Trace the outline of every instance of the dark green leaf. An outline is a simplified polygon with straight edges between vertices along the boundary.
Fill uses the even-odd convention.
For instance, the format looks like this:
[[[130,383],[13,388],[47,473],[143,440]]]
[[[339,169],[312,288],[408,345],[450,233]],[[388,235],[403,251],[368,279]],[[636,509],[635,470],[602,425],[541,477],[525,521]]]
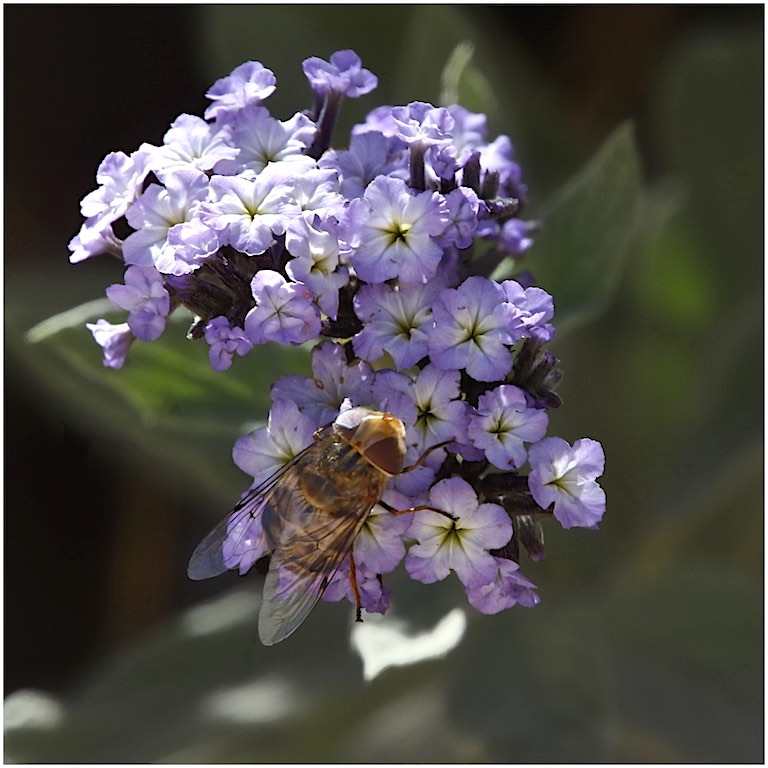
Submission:
[[[56,405],[85,427],[119,443],[126,440],[163,463],[172,465],[200,487],[214,493],[226,487],[228,495],[238,474],[231,462],[231,451],[235,438],[267,416],[271,383],[283,373],[309,371],[308,351],[274,344],[255,348],[247,357],[234,359],[233,367],[223,374],[212,370],[207,357],[207,343],[187,341],[185,333],[191,319],[187,313],[177,310],[163,336],[152,343],[134,342],[123,370],[104,369],[100,350],[83,322],[104,316],[105,306],[101,301],[89,303],[42,322],[22,336],[16,327],[10,334],[9,356],[28,368],[49,394],[56,392]]]

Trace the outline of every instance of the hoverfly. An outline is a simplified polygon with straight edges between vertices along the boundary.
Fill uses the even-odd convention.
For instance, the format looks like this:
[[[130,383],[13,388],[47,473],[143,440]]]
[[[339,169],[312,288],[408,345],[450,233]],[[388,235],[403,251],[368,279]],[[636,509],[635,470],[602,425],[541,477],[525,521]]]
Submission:
[[[371,509],[379,502],[390,512],[399,513],[380,500],[390,478],[419,466],[426,454],[405,470],[406,434],[403,422],[391,414],[359,407],[343,411],[333,423],[315,433],[315,441],[264,482],[247,492],[232,512],[214,528],[195,550],[188,565],[188,575],[195,580],[210,578],[238,565],[227,564],[225,552],[237,551],[246,556],[252,550],[251,562],[257,558],[259,545],[272,554],[264,588],[258,626],[260,639],[266,645],[276,644],[293,633],[308,616],[357,538]],[[257,515],[261,515],[261,539],[244,533]],[[355,579],[354,560],[351,556],[350,578],[357,605],[357,616],[360,621],[360,601]],[[233,545],[232,536],[240,537]]]

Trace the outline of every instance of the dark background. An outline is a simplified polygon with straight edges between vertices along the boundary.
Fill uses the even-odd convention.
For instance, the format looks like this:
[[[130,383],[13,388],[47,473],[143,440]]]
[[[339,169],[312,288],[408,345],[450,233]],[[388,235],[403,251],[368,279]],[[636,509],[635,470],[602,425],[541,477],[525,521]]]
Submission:
[[[29,687],[66,695],[90,669],[188,606],[234,582],[191,584],[184,575],[187,556],[208,525],[227,509],[216,509],[182,478],[158,469],[136,447],[77,423],[46,386],[31,377],[21,358],[7,345],[5,389],[5,692]],[[80,227],[79,200],[94,187],[95,170],[106,153],[117,148],[130,152],[141,141],[160,143],[169,123],[181,112],[203,114],[206,88],[226,72],[205,57],[203,8],[183,6],[5,6],[5,297],[8,305],[24,296],[24,327],[93,297],[118,278],[112,265],[68,265],[66,244]],[[475,7],[466,10],[478,24],[487,24],[521,51],[561,104],[564,117],[582,147],[595,149],[610,131],[627,118],[634,118],[646,176],[652,180],[668,172],[651,115],[658,73],[679,46],[701,34],[722,37],[763,30],[761,6],[651,6]],[[544,196],[588,158],[573,154],[545,169],[531,163],[518,143],[528,184]],[[757,540],[745,546],[746,570],[758,581],[762,565],[759,523]],[[305,55],[326,55],[335,49],[319,39],[317,49],[288,51],[297,71]],[[576,367],[568,376],[587,388],[593,375]],[[257,24],[251,57],[273,66],[260,52]],[[608,516],[620,516],[621,511],[608,489]],[[732,286],[739,279],[723,263],[723,280]],[[269,30],[290,45],[289,28]],[[754,419],[762,424],[761,401],[753,400]],[[579,429],[590,434],[589,414],[584,414]],[[363,53],[364,63],[382,76],[382,63],[372,65]],[[760,359],[763,343],[756,337],[753,354]],[[619,469],[607,449],[609,472]],[[328,14],[344,14],[342,7],[328,7]],[[407,12],[407,7],[392,6],[391,13]],[[750,384],[750,398],[761,389]]]

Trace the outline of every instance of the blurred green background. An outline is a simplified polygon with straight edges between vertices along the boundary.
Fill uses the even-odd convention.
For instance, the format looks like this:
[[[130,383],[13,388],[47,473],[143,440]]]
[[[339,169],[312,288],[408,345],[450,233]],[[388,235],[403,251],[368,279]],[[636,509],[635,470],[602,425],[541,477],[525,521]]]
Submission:
[[[5,6],[6,127],[5,232],[6,370],[5,684],[6,760],[26,762],[763,762],[763,8],[754,6],[125,6]],[[548,559],[522,568],[539,587],[541,605],[486,618],[468,610],[465,637],[446,657],[386,670],[369,683],[349,642],[350,611],[323,604],[297,635],[276,648],[262,648],[255,633],[260,577],[191,583],[184,572],[190,551],[248,483],[229,461],[232,440],[265,414],[270,380],[307,364],[299,352],[236,361],[232,376],[209,372],[203,347],[183,342],[184,324],[172,325],[162,341],[135,348],[123,372],[102,370],[99,351],[77,317],[70,328],[37,325],[46,318],[97,298],[122,272],[110,259],[69,266],[66,245],[80,226],[79,201],[95,184],[95,168],[107,152],[157,142],[179,113],[203,114],[207,86],[246,59],[258,59],[277,73],[278,89],[267,105],[281,119],[310,104],[301,59],[351,46],[380,78],[379,90],[346,108],[346,128],[377,104],[440,99],[444,64],[462,41],[474,46],[474,56],[456,85],[464,106],[487,111],[492,132],[511,135],[530,190],[530,214],[545,223],[527,264],[555,297],[565,406],[552,416],[552,435],[599,438],[605,446],[608,511],[599,532],[546,528]],[[465,599],[455,580],[425,588],[400,576],[390,580],[395,614],[414,630],[428,630]]]

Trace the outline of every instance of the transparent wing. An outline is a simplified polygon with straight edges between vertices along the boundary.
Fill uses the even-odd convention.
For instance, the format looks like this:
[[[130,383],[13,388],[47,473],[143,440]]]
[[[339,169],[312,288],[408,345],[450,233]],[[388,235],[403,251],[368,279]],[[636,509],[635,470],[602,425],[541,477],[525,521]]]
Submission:
[[[233,552],[244,558],[255,551],[260,545],[261,537],[253,537],[251,524],[259,518],[275,518],[277,514],[271,514],[281,498],[292,493],[297,486],[302,461],[318,444],[313,443],[272,475],[260,485],[247,492],[229,514],[214,527],[193,552],[188,565],[188,576],[194,580],[201,580],[216,576],[238,565],[228,566],[225,561],[225,544]],[[266,530],[270,549],[277,542],[274,538],[270,540],[269,534]]]
[[[281,511],[284,515],[280,532],[280,540],[273,554],[265,584],[262,605],[259,616],[259,636],[264,645],[273,645],[289,636],[297,629],[310,613],[353,544],[371,508],[378,500],[376,492],[365,492],[359,499],[330,509],[314,508],[306,500],[298,489]]]

